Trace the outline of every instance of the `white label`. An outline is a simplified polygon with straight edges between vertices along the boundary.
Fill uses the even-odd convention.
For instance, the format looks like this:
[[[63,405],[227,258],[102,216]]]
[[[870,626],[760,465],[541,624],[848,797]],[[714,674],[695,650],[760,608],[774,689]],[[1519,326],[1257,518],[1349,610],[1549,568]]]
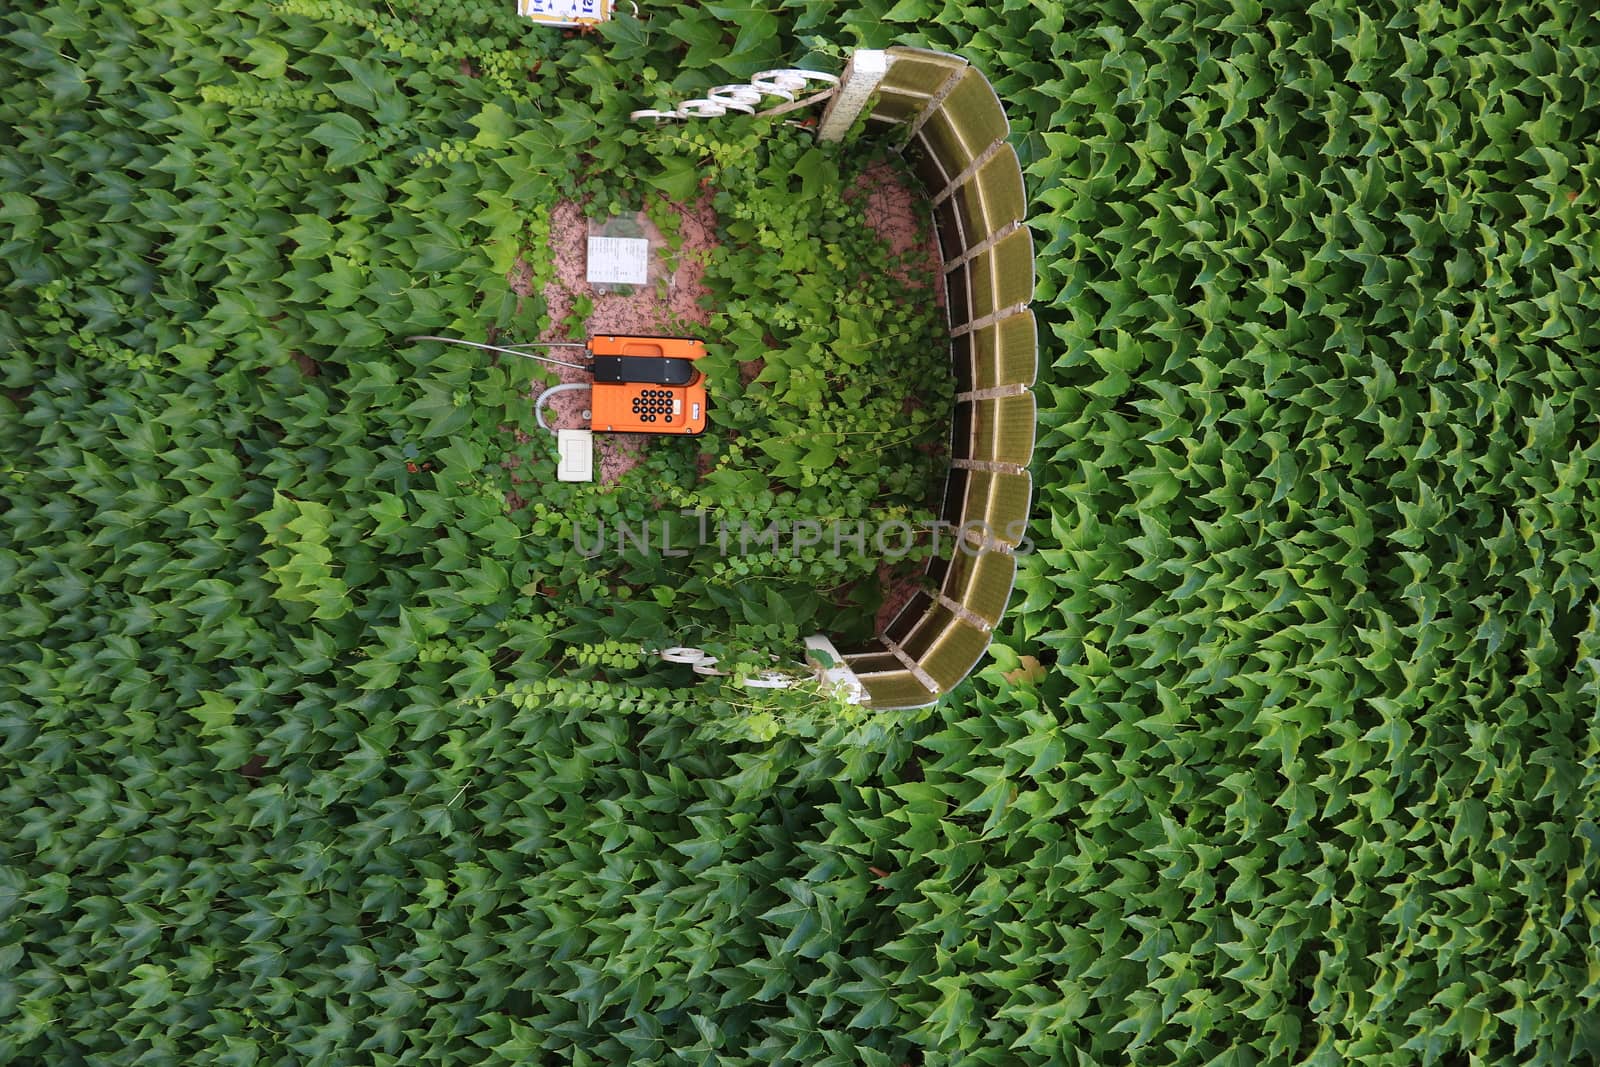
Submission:
[[[596,237],[590,236],[588,240],[588,256],[587,279],[590,283],[643,285],[648,277],[649,241],[645,239]]]

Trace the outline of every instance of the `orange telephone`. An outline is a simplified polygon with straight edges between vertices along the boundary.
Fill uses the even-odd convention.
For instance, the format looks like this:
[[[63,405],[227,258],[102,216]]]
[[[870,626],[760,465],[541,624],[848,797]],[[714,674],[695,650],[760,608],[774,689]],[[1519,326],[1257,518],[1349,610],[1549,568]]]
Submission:
[[[513,346],[496,345],[432,335],[416,335],[407,339],[413,342],[435,341],[527,358],[590,373],[594,384],[566,383],[547,388],[534,403],[534,416],[543,430],[554,432],[544,421],[540,408],[547,398],[571,389],[591,389],[590,431],[686,435],[702,434],[707,425],[706,375],[693,364],[706,355],[704,342],[691,338],[626,336],[610,335],[591,337],[588,342],[535,342]],[[592,358],[590,366],[521,350],[527,348],[585,348]]]
[[[591,398],[591,429],[595,431],[693,435],[703,432],[706,426],[705,374],[692,365],[706,354],[704,343],[698,339],[624,336],[599,336],[589,339],[594,381]]]

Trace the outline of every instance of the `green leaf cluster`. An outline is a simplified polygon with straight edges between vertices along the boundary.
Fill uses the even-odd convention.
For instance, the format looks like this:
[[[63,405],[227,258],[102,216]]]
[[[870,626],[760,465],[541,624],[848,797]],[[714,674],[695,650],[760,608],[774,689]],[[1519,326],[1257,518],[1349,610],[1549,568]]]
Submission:
[[[662,3],[573,39],[528,26],[501,0],[55,3],[1,13],[0,346],[0,1062],[851,1064],[1575,1064],[1599,1058],[1600,793],[1595,194],[1600,173],[1600,39],[1577,4],[899,2]],[[574,527],[668,521],[674,546],[692,542],[696,506],[737,523],[919,515],[943,461],[922,450],[948,416],[940,331],[885,262],[846,195],[870,156],[817,149],[793,128],[733,121],[642,131],[624,118],[839,42],[922,44],[967,55],[996,80],[1031,182],[1043,345],[1036,520],[991,665],[925,719],[887,721],[808,690],[750,694],[635,651],[693,642],[738,672],[871,611],[864,556],[723,563],[714,548],[667,560],[627,549],[596,564],[574,546]],[[506,277],[541,246],[560,196],[661,213],[658,195],[696,196],[703,177],[725,227],[725,258],[711,262],[720,435],[706,455],[665,447],[616,490],[559,485],[546,443],[518,439],[538,369],[390,342],[420,332],[533,340],[552,324]]]

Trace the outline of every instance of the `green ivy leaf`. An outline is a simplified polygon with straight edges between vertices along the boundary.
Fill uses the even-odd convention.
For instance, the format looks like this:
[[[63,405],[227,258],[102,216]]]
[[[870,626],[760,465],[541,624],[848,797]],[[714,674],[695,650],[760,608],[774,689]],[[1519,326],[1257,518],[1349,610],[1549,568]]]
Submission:
[[[490,149],[499,149],[505,146],[517,133],[515,122],[510,114],[497,104],[491,103],[485,105],[471,121],[478,131],[473,140],[473,144]]]
[[[367,141],[365,131],[359,122],[352,116],[343,113],[330,116],[311,131],[309,136],[327,149],[326,165],[330,169],[346,168],[370,158],[374,149]]]

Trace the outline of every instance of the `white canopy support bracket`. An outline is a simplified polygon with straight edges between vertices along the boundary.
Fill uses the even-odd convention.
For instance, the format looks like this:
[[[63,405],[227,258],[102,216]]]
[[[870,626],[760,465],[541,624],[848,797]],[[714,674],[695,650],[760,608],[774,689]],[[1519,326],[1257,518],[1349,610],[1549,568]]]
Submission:
[[[840,142],[863,111],[871,96],[886,75],[893,59],[885,50],[857,50],[847,64],[841,80],[818,125],[817,139],[821,141]]]
[[[817,672],[818,680],[825,686],[844,697],[849,703],[860,704],[867,698],[865,689],[834,645],[825,635],[815,634],[805,638],[808,661]]]

